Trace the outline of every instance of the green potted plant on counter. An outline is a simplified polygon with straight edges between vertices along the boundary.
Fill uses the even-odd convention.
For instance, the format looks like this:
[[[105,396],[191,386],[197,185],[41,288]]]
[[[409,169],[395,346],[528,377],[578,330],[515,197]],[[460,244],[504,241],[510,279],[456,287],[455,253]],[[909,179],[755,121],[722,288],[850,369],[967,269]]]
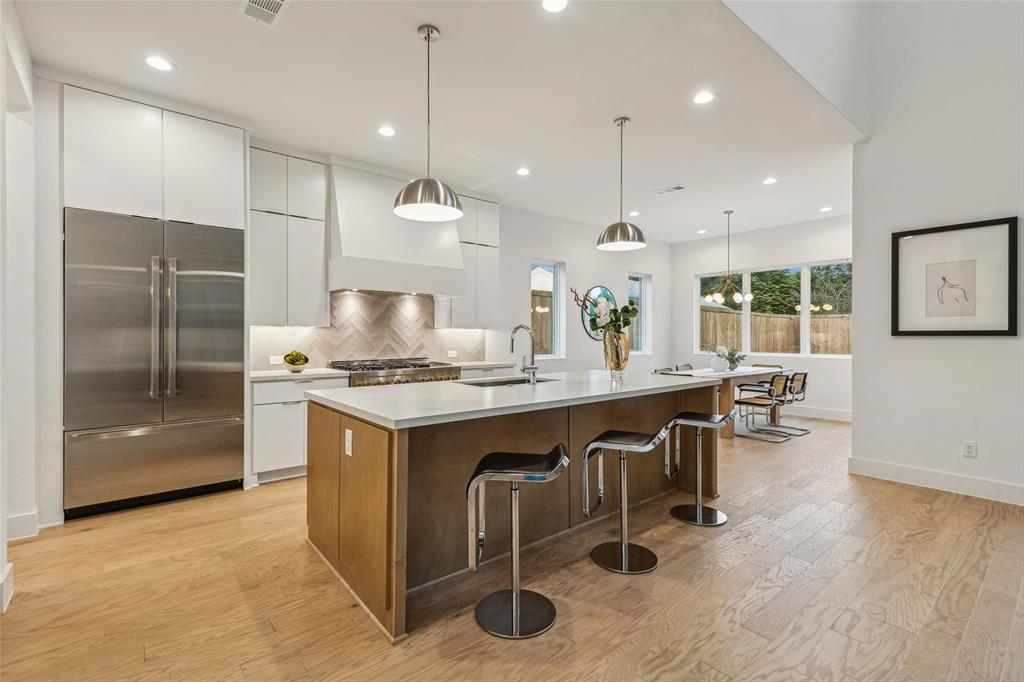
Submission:
[[[604,296],[595,301],[587,294],[581,296],[577,290],[571,289],[575,302],[589,317],[590,331],[602,333],[605,363],[610,372],[612,381],[620,381],[628,363],[630,348],[629,338],[624,329],[628,327],[637,316],[639,311],[635,301],[629,300],[626,305],[615,307]]]
[[[283,357],[285,365],[289,371],[297,373],[303,371],[309,363],[309,358],[304,353],[294,350]]]

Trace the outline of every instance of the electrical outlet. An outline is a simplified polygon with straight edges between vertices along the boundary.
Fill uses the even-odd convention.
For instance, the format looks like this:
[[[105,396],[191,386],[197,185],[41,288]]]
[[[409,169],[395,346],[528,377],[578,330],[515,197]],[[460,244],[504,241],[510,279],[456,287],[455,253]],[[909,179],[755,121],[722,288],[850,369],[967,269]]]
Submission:
[[[972,458],[978,458],[978,447],[976,441],[963,440],[961,444],[961,453],[963,457]]]
[[[447,357],[450,358],[457,358],[458,354],[456,350],[448,350],[447,353]]]
[[[269,358],[269,364],[273,366],[274,365],[284,365],[284,355],[270,355]]]
[[[345,454],[351,458],[353,454],[353,433],[351,429],[345,429]]]

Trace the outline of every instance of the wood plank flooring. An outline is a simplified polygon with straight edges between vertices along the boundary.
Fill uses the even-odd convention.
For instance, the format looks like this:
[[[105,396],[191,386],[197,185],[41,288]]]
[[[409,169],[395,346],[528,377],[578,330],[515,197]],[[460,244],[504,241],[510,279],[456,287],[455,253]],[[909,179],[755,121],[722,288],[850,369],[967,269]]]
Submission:
[[[0,680],[22,680],[589,679],[755,680],[1024,680],[1024,511],[1012,506],[846,474],[850,429],[846,423],[792,419],[815,430],[780,446],[741,439],[721,443],[719,507],[730,515],[725,527],[699,528],[678,524],[666,511],[685,497],[674,492],[631,511],[632,538],[659,553],[660,568],[644,576],[620,576],[591,564],[588,549],[618,532],[613,518],[523,551],[523,585],[552,597],[559,611],[555,628],[537,639],[515,642],[489,637],[474,624],[473,606],[481,596],[508,583],[508,564],[502,559],[414,594],[410,603],[411,639],[390,647],[306,543],[304,482],[299,480],[68,523],[11,546],[17,590],[9,612],[0,619]]]

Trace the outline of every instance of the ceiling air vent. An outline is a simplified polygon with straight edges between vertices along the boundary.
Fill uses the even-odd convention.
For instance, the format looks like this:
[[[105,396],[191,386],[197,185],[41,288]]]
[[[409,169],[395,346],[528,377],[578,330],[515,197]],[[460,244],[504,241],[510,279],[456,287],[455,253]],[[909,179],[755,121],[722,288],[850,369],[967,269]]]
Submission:
[[[242,7],[243,14],[265,24],[272,25],[279,16],[284,8],[285,0],[244,0]]]
[[[685,189],[685,187],[681,185],[676,185],[650,191],[653,196],[661,196],[680,191]]]

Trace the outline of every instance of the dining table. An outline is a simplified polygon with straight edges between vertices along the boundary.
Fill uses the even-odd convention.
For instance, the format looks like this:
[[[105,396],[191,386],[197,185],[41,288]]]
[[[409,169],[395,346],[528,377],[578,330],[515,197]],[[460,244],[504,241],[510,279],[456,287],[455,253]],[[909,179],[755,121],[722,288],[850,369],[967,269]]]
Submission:
[[[746,383],[755,383],[766,380],[777,374],[791,374],[793,370],[779,367],[739,366],[732,370],[716,370],[712,368],[703,368],[662,371],[662,374],[712,379],[720,379],[721,383],[718,387],[718,396],[717,401],[719,414],[729,414],[735,408],[735,386]],[[735,421],[720,429],[719,437],[730,439],[735,438]],[[778,423],[780,416],[780,406],[773,406],[770,413],[770,423]]]

